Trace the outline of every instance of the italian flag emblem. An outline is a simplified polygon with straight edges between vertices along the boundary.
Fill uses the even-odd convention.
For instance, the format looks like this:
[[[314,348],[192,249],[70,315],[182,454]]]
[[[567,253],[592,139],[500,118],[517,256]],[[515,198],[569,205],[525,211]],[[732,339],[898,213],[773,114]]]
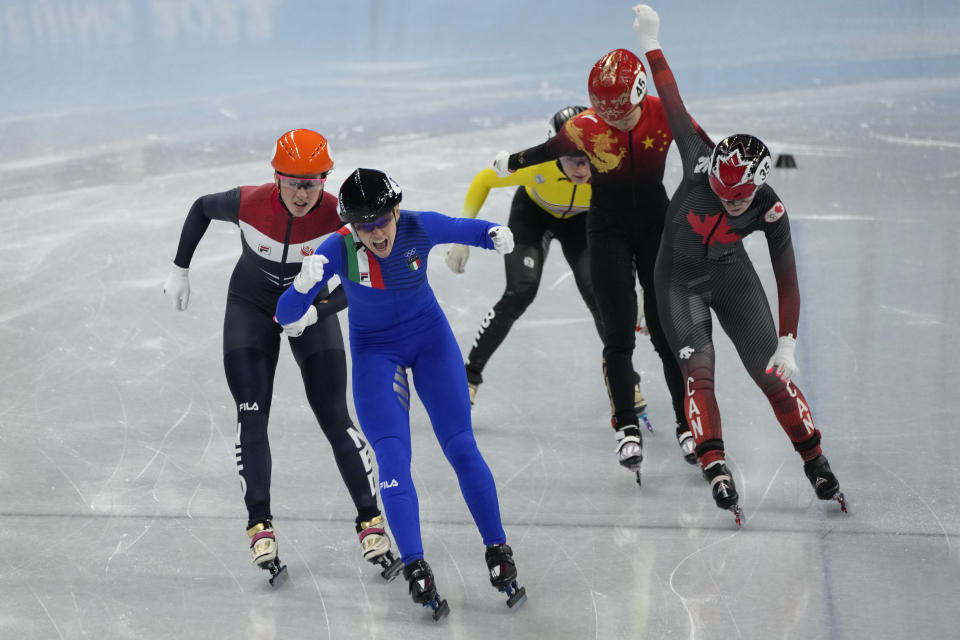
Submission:
[[[347,224],[336,232],[343,238],[346,258],[347,275],[350,280],[367,287],[379,289],[385,289],[380,265],[376,257],[369,254],[353,230],[352,225]]]
[[[419,255],[415,254],[407,260],[407,264],[408,268],[412,271],[418,271],[421,267],[421,261]]]

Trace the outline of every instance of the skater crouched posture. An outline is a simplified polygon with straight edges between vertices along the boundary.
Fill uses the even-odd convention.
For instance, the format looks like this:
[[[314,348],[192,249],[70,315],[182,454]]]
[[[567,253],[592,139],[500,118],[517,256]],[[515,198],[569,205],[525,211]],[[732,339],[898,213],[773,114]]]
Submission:
[[[447,614],[446,602],[438,597],[431,568],[423,558],[418,501],[411,475],[411,440],[409,418],[411,391],[408,368],[443,451],[457,475],[460,489],[485,544],[491,583],[510,597],[509,604],[524,594],[517,585],[515,564],[502,527],[495,483],[473,437],[466,378],[458,344],[427,280],[427,257],[432,246],[444,243],[464,243],[509,254],[514,244],[509,229],[484,221],[452,218],[433,212],[400,210],[401,187],[382,171],[360,168],[349,176],[340,189],[340,215],[345,225],[304,260],[302,269],[277,304],[276,317],[283,324],[302,317],[331,275],[338,275],[347,296],[354,401],[359,421],[377,457],[382,500],[405,567],[404,571],[414,601],[433,608],[435,619]]]
[[[479,386],[483,381],[482,372],[495,351],[502,343],[513,325],[535,299],[540,285],[544,264],[552,239],[556,239],[571,270],[577,287],[593,318],[598,334],[603,335],[600,317],[595,302],[587,249],[586,216],[592,194],[590,161],[583,152],[575,151],[556,160],[524,168],[501,178],[489,167],[475,176],[466,194],[462,210],[462,217],[476,218],[491,188],[517,186],[512,202],[508,225],[514,235],[516,246],[504,259],[506,286],[503,294],[483,320],[467,359],[466,368],[472,405]],[[468,246],[458,244],[450,246],[445,261],[454,273],[463,273],[469,254]],[[550,120],[550,137],[559,132],[568,119],[588,109],[582,106],[569,106],[555,113]],[[634,411],[649,425],[646,415],[647,404],[641,392],[639,375],[634,373]],[[641,325],[643,314],[641,305],[637,324]]]
[[[223,361],[228,385],[238,408],[236,443],[236,459],[248,515],[247,525],[253,563],[271,571],[274,579],[283,568],[279,561],[270,505],[271,456],[267,428],[281,336],[286,336],[301,373],[307,398],[320,426],[332,447],[336,463],[357,510],[356,525],[365,559],[386,566],[394,561],[377,502],[372,465],[364,440],[351,421],[346,405],[346,361],[341,331],[335,314],[318,321],[317,308],[312,306],[281,326],[273,318],[278,297],[298,272],[304,255],[309,255],[324,236],[338,229],[337,198],[324,192],[325,177],[334,166],[325,137],[313,131],[300,128],[286,133],[278,139],[273,160],[274,181],[260,186],[246,186],[197,198],[185,219],[176,255],[162,291],[180,312],[187,308],[190,290],[188,270],[193,255],[211,220],[227,221],[240,226],[242,252],[234,268],[228,288],[223,331]]]
[[[671,200],[655,271],[661,321],[684,375],[686,395],[686,415],[697,444],[696,451],[718,507],[734,509],[740,522],[737,491],[725,463],[719,411],[714,393],[714,355],[710,309],[714,311],[752,378],[766,395],[777,418],[804,463],[804,470],[819,499],[838,499],[844,511],[846,506],[837,480],[820,448],[821,439],[804,396],[792,381],[799,371],[794,356],[799,313],[799,294],[794,252],[786,209],[766,180],[771,169],[770,152],[758,138],[745,134],[731,135],[712,147],[695,131],[658,42],[659,17],[650,6],[636,5],[634,26],[645,52],[683,162],[683,179]],[[754,231],[764,232],[777,284],[779,308],[779,334],[774,323],[765,293],[741,240]]]

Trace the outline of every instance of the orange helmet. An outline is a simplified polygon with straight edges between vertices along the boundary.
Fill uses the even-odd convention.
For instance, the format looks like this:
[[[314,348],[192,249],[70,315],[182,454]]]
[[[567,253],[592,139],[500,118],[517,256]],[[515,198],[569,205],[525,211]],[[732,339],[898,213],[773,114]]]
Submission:
[[[330,171],[334,166],[327,141],[323,135],[308,129],[295,129],[284,134],[277,140],[275,153],[271,165],[277,172],[290,175],[303,175],[324,174]]]

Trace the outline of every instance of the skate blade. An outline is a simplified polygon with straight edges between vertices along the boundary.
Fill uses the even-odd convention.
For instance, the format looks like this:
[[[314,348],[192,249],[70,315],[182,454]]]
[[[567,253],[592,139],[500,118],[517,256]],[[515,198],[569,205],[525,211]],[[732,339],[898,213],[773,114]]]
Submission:
[[[268,581],[273,587],[278,588],[287,582],[289,578],[286,565],[280,563],[279,559],[274,559],[267,567],[261,567],[270,572],[271,576]]]
[[[739,505],[734,505],[727,508],[734,514],[736,523],[738,527],[742,527],[742,521],[743,511]]]
[[[650,433],[654,432],[651,422],[649,420],[645,408],[643,412],[637,412],[638,417],[644,424],[646,428]]]
[[[434,621],[438,621],[448,616],[449,614],[449,607],[447,601],[444,599],[440,600],[439,596],[436,596],[422,606],[429,606],[433,611],[431,616]]]
[[[508,607],[512,609],[525,603],[527,598],[525,587],[519,586],[515,580],[510,587],[506,587],[500,590],[508,594],[508,598],[506,603]]]
[[[847,513],[847,505],[845,497],[842,492],[838,492],[838,493],[835,497],[839,504],[843,513]]]
[[[388,551],[387,553],[379,557],[376,562],[384,569],[380,573],[381,577],[388,582],[392,582],[401,572],[404,565]]]

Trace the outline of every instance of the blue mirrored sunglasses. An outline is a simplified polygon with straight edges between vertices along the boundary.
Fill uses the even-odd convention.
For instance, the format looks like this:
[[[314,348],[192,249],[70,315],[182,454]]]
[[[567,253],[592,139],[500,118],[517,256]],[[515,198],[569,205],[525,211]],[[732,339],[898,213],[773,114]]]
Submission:
[[[356,228],[365,232],[370,233],[377,229],[382,229],[390,223],[394,216],[392,212],[391,213],[372,222],[366,223],[357,223]]]

